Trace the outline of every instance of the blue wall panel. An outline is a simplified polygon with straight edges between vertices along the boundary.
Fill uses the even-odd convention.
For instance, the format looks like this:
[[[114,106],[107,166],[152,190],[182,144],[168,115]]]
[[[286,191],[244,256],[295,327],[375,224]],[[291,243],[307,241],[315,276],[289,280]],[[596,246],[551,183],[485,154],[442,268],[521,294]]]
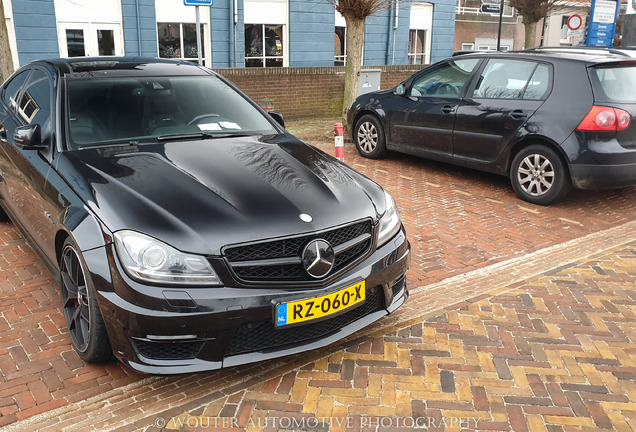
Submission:
[[[289,67],[334,66],[335,14],[334,7],[325,0],[289,0]]]
[[[21,66],[35,59],[46,58],[59,57],[59,51],[54,4],[53,0],[12,0],[13,15],[19,62]]]
[[[137,55],[154,57],[158,57],[156,20],[154,0],[122,0],[122,13],[124,37],[125,55]]]
[[[433,25],[431,51],[431,63],[439,61],[452,55],[453,49],[455,26],[455,22],[456,0],[436,0],[430,2],[434,4]]]
[[[243,0],[238,0],[238,21],[234,30],[234,0],[215,0],[210,11],[212,54],[212,61],[213,67],[244,67],[244,57],[245,53],[243,7]],[[236,34],[236,43],[233,39]]]

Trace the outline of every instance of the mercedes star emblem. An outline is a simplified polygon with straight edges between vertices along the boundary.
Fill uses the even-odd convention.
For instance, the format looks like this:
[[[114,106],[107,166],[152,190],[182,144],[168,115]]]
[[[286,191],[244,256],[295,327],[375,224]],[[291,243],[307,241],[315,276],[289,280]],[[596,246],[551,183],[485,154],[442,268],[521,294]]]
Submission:
[[[335,260],[335,254],[333,248],[327,241],[320,239],[316,239],[307,244],[302,253],[302,263],[307,273],[314,278],[318,279],[327,276],[333,267]]]

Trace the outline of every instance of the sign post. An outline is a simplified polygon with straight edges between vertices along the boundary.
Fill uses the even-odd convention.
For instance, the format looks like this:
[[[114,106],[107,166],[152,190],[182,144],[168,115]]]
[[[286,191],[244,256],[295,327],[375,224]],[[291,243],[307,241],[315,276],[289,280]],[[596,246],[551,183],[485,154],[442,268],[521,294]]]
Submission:
[[[592,0],[589,29],[586,44],[588,46],[613,46],[613,41],[615,33],[619,7],[619,0]]]
[[[212,6],[213,0],[184,0],[184,5],[189,6],[195,6],[196,24],[197,47],[198,57],[198,64],[203,66],[202,59],[201,41],[200,24],[200,19],[199,6]]]

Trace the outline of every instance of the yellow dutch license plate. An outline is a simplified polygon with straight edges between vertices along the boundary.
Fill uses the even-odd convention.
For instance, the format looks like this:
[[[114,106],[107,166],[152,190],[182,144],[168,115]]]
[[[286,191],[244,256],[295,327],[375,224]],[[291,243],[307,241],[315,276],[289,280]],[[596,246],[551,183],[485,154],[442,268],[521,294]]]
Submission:
[[[365,281],[323,296],[284,303],[276,304],[276,326],[278,327],[315,320],[339,313],[362,303],[365,301]]]

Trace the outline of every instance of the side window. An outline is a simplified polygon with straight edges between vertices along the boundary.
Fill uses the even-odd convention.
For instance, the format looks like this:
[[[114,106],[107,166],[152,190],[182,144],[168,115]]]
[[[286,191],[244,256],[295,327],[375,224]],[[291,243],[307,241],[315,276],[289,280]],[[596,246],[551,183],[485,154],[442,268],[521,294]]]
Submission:
[[[51,113],[51,92],[52,94],[51,82],[44,71],[36,69],[31,76],[24,92],[20,95],[17,107],[18,114],[26,123],[36,123],[41,125],[44,133],[49,121]]]
[[[435,97],[457,97],[461,94],[462,90],[479,61],[476,57],[472,59],[467,59],[451,61],[432,71],[424,74],[416,78],[411,87],[409,96]]]
[[[495,59],[489,61],[482,73],[473,94],[473,98],[496,99],[529,99],[534,100],[542,98],[547,90],[549,78],[549,70],[547,66],[531,61],[500,59]]]
[[[523,95],[523,99],[528,100],[545,100],[550,92],[550,67],[545,64],[539,64],[529,82]]]
[[[32,69],[28,69],[21,72],[17,75],[9,82],[5,88],[2,98],[6,105],[10,107],[15,109],[17,105],[17,95],[19,91],[26,81]]]

